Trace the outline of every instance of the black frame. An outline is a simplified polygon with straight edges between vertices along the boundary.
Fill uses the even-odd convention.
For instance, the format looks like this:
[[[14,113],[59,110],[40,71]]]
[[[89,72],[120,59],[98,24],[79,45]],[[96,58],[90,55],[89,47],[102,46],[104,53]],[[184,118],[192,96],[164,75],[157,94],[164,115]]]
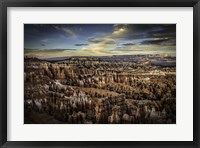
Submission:
[[[82,147],[142,147],[140,148],[149,147],[164,147],[169,148],[178,147],[191,148],[200,147],[200,109],[200,97],[198,89],[199,89],[200,81],[199,77],[200,71],[200,36],[200,0],[94,0],[31,0],[0,0],[0,32],[2,32],[0,35],[0,145],[2,148],[13,147],[19,148],[24,147]],[[193,7],[193,97],[193,136],[194,138],[192,142],[186,141],[181,142],[179,141],[159,141],[161,142],[154,141],[150,142],[144,141],[133,141],[125,142],[119,141],[115,142],[109,141],[105,142],[95,141],[91,142],[91,141],[80,142],[76,141],[74,142],[70,141],[66,142],[42,141],[31,141],[27,142],[23,141],[7,141],[7,7]]]

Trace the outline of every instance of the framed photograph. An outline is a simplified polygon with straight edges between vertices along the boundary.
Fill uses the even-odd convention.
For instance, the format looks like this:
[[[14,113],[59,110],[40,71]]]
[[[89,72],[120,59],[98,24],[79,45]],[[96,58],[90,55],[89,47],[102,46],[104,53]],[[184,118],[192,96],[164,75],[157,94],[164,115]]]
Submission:
[[[9,147],[108,147],[199,147],[199,114],[199,61],[199,28],[200,24],[199,15],[200,4],[198,0],[165,0],[161,1],[155,0],[121,0],[109,1],[99,0],[95,1],[89,0],[29,0],[25,1],[21,0],[3,0],[0,5],[1,9],[1,30],[0,75],[1,79],[0,100],[1,109],[0,114],[0,144],[2,148]]]

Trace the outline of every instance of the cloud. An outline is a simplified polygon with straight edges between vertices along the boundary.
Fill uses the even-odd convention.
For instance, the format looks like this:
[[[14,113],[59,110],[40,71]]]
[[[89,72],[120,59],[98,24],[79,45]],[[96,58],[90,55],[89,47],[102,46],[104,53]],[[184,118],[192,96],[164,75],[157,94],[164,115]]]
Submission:
[[[115,24],[117,25],[113,25],[113,33],[107,38],[112,38],[118,40],[125,41],[127,40],[132,41],[130,40],[136,41],[136,40],[138,41],[134,43],[136,44],[153,45],[162,45],[159,47],[164,46],[175,46],[176,44],[176,25],[174,24],[133,24],[135,25],[127,24]],[[133,45],[135,45],[132,43],[124,43],[126,44],[122,44],[122,45],[131,47]],[[142,48],[144,47],[139,47]]]
[[[88,42],[95,43],[99,43],[103,41],[103,40],[104,39],[100,38],[89,37],[88,40]]]
[[[73,38],[76,38],[77,37],[75,33],[75,32],[68,28],[64,26],[60,25],[59,26],[57,25],[53,25],[53,27],[57,30],[62,31],[68,34]]]
[[[50,39],[42,39],[41,42],[47,43],[49,40]]]
[[[153,38],[151,39],[145,40],[140,43],[140,44],[147,45],[153,44],[156,45],[161,45],[165,46],[174,45],[176,44],[175,40],[170,38]]]
[[[133,43],[126,43],[122,45],[126,46],[131,46],[136,44]]]
[[[162,38],[166,37],[171,38],[175,38],[176,36],[176,25],[175,24],[173,25],[162,25],[163,28],[157,31],[158,30],[153,30],[149,32],[149,35],[152,37],[157,37]]]
[[[125,40],[126,39],[130,39],[128,40],[134,39],[154,38],[156,37],[163,38],[175,38],[176,36],[176,25],[174,24],[132,24],[115,24],[117,25],[113,25],[114,29],[113,33],[109,36],[112,38],[120,38]]]
[[[24,48],[25,52],[58,52],[69,51],[73,51],[78,49],[31,49],[25,48],[25,50]]]
[[[26,52],[32,51],[35,52],[33,51],[38,51],[38,49],[34,49],[24,48],[25,53]]]
[[[76,49],[31,49],[25,48],[24,50],[24,54],[25,56],[38,57],[59,57],[64,56],[75,55],[75,53]]]
[[[48,44],[49,39],[42,39],[40,45],[42,46],[46,46],[47,42]]]
[[[79,44],[75,44],[75,46],[87,46],[89,44],[81,43]]]
[[[63,31],[69,34],[74,38],[76,38],[76,34],[71,30],[66,28],[62,28]]]
[[[175,51],[176,40],[175,35],[176,37],[176,25],[172,24],[173,25],[151,24],[120,24],[116,24],[114,25],[113,26],[113,32],[111,32],[111,33],[98,38],[99,37],[90,37],[87,41],[91,43],[90,45],[85,52],[91,53],[99,55],[103,55],[132,54],[136,54],[140,52],[147,53],[157,53],[161,51],[164,51],[171,50],[171,52]]]
[[[47,46],[45,44],[41,43],[41,46]]]
[[[43,49],[38,51],[45,52],[59,52],[68,51],[77,50],[75,49]]]
[[[108,39],[104,38],[106,39],[102,42],[105,44],[117,44],[115,40],[113,39]]]

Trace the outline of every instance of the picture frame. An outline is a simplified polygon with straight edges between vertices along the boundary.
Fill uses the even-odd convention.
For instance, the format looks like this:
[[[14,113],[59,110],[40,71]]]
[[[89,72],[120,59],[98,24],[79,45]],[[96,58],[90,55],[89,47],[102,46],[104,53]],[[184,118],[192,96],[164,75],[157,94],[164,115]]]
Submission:
[[[172,148],[179,147],[200,147],[200,130],[199,126],[200,120],[199,116],[200,114],[200,103],[199,88],[200,82],[199,78],[200,70],[200,59],[199,61],[200,54],[199,50],[200,46],[200,41],[199,37],[200,33],[200,4],[199,0],[141,0],[124,0],[126,1],[118,0],[106,0],[98,0],[94,1],[90,0],[26,0],[28,1],[20,0],[2,0],[0,4],[1,15],[0,18],[1,21],[0,26],[1,30],[0,43],[1,47],[0,54],[0,97],[0,104],[1,108],[0,113],[0,145],[2,148],[9,147],[59,147],[143,147],[168,147]],[[7,74],[8,67],[7,50],[7,7],[118,7],[116,8],[125,7],[193,7],[193,97],[193,141],[8,141],[7,138],[7,96]]]

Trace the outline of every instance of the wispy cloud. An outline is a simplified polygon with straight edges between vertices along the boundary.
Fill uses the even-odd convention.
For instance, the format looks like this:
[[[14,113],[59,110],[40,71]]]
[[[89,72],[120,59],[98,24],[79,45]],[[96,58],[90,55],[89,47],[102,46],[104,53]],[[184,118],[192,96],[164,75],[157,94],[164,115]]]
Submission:
[[[75,32],[68,28],[64,26],[53,25],[53,27],[57,30],[62,31],[66,33],[72,37],[75,38],[77,37],[75,33]]]
[[[47,43],[49,40],[50,39],[42,39],[41,42]]]
[[[103,39],[101,38],[89,37],[88,40],[88,42],[95,43],[99,43],[103,41]]]
[[[70,51],[77,50],[75,49],[43,49],[38,51],[47,52],[57,52]]]
[[[41,46],[47,46],[43,43],[41,43]]]
[[[78,43],[80,44],[75,44],[75,46],[87,46],[89,44],[82,43]]]
[[[29,49],[25,48],[25,51],[28,52],[30,51],[31,53],[31,51],[36,52],[58,52],[69,51],[78,50],[76,49]]]
[[[152,44],[157,45],[175,45],[175,40],[174,40],[170,38],[153,38],[151,39],[145,40],[140,43],[141,44],[148,45]]]
[[[50,39],[42,39],[40,45],[42,46],[46,46],[49,40]]]
[[[127,46],[131,46],[136,44],[133,43],[125,43],[122,45]]]

